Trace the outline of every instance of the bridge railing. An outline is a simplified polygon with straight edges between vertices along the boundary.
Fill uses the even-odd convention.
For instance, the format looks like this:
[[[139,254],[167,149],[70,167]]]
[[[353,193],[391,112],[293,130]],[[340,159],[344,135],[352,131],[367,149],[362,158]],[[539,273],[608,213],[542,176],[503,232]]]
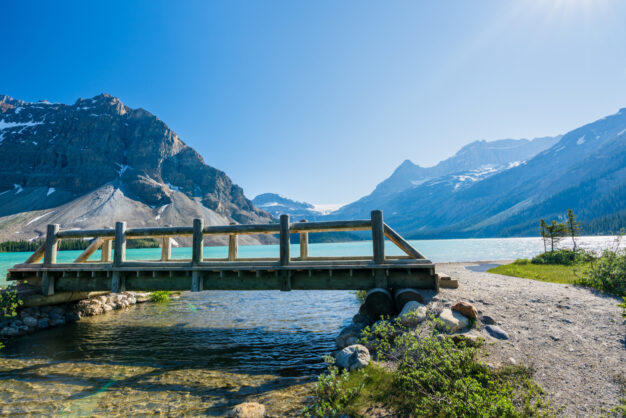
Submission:
[[[43,267],[56,264],[58,242],[63,239],[78,239],[93,238],[87,248],[72,263],[86,263],[97,250],[101,249],[100,263],[112,264],[113,267],[120,267],[126,263],[126,244],[128,239],[145,238],[155,238],[161,240],[161,262],[190,262],[196,264],[208,261],[279,261],[280,265],[285,266],[295,261],[336,260],[373,260],[374,264],[385,264],[388,260],[407,259],[425,260],[424,256],[388,225],[384,223],[382,211],[376,210],[371,212],[371,219],[335,221],[311,222],[303,221],[290,223],[289,215],[280,215],[280,223],[264,224],[237,224],[213,226],[204,226],[204,219],[194,219],[193,226],[126,228],[126,222],[117,222],[114,229],[72,230],[59,230],[59,225],[55,224],[48,225],[45,243],[29,257],[24,264],[35,264],[43,260]],[[373,256],[327,257],[310,257],[308,253],[308,234],[313,233],[349,231],[368,231],[372,233]],[[238,253],[238,235],[279,234],[279,258],[239,258]],[[228,257],[220,259],[205,259],[203,253],[203,241],[206,236],[228,235]],[[175,237],[192,237],[192,260],[171,259],[172,239]],[[385,237],[407,254],[402,257],[394,257],[386,256],[384,243]],[[292,257],[290,253],[290,236],[296,232],[300,237],[300,257]]]

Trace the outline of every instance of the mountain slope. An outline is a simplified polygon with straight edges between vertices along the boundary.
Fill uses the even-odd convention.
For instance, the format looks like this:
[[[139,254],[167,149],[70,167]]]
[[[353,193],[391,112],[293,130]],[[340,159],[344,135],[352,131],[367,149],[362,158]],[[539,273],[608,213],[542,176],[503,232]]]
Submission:
[[[425,168],[414,164],[409,160],[405,160],[394,172],[391,176],[379,184],[371,194],[341,208],[334,215],[341,217],[361,217],[367,214],[373,208],[382,207],[398,193],[414,189],[426,189],[428,193],[434,193],[432,186],[438,184],[442,185],[435,188],[438,193],[447,193],[464,187],[471,183],[520,164],[553,145],[560,140],[562,136],[537,138],[531,140],[523,139],[517,140],[507,139],[492,141],[475,141],[463,147],[453,156],[432,167]],[[451,187],[443,187],[442,182]]]
[[[125,220],[132,226],[178,224],[189,224],[194,216],[203,216],[208,224],[268,222],[271,216],[255,207],[225,173],[207,165],[196,151],[184,144],[168,126],[152,114],[142,109],[131,109],[115,97],[103,94],[90,99],[79,99],[72,105],[43,102],[29,103],[0,95],[0,239],[34,239],[42,234],[42,223],[59,222],[62,228],[112,227],[115,220]],[[55,212],[35,220],[51,208]]]
[[[524,163],[504,168],[492,174],[468,180],[467,172],[457,173],[428,180],[418,185],[390,195],[378,202],[378,207],[385,210],[385,218],[399,230],[411,237],[448,237],[483,236],[535,235],[537,220],[542,217],[550,218],[563,216],[567,208],[572,208],[586,222],[622,210],[618,202],[623,201],[626,182],[626,109],[621,109],[618,113],[576,129],[566,134],[553,146],[541,152]],[[337,212],[345,214],[347,208],[356,208],[354,203]],[[358,208],[364,212],[370,208]]]

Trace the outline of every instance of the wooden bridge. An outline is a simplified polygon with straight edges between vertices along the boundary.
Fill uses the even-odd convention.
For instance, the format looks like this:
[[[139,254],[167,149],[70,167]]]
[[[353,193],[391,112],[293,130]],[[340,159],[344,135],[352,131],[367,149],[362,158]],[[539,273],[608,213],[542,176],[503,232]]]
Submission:
[[[57,292],[77,292],[108,291],[116,293],[128,290],[189,290],[193,291],[212,290],[354,290],[418,288],[439,290],[433,263],[425,257],[385,223],[381,211],[372,211],[371,219],[342,221],[290,223],[288,215],[281,215],[280,223],[240,225],[204,226],[203,219],[194,219],[193,226],[141,228],[126,228],[126,222],[117,222],[114,229],[78,230],[60,230],[58,225],[48,225],[45,242],[25,263],[14,266],[9,272],[8,280],[26,280],[31,284],[40,285],[43,295],[49,296]],[[308,234],[334,231],[372,231],[373,257],[311,257],[308,253]],[[269,234],[280,235],[279,258],[242,258],[238,256],[238,236],[244,234]],[[161,260],[145,261],[126,261],[126,241],[137,238],[155,238],[161,240]],[[57,246],[60,239],[92,239],[90,246],[71,263],[57,263]],[[203,237],[217,235],[229,235],[228,258],[210,259],[203,257]],[[171,238],[192,236],[192,259],[171,259]],[[406,256],[385,256],[385,237],[405,252]],[[300,235],[300,254],[294,258],[290,253],[290,235],[294,233]],[[100,260],[89,260],[101,248]]]

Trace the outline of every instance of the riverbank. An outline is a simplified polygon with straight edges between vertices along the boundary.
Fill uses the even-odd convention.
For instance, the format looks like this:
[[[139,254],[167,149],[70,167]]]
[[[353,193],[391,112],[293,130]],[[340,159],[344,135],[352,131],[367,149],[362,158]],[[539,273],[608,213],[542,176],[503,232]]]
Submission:
[[[99,315],[116,310],[123,310],[138,303],[148,302],[150,293],[141,292],[125,292],[118,294],[111,294],[95,296],[74,302],[42,306],[30,306],[19,309],[14,317],[0,318],[0,338],[4,339],[32,333],[54,327],[62,326],[78,321],[82,318]]]
[[[502,262],[478,263],[439,263],[436,267],[438,272],[448,274],[459,282],[459,289],[443,289],[433,298],[426,301],[428,313],[437,317],[441,311],[460,301],[471,303],[478,312],[477,326],[458,331],[472,338],[485,339],[483,361],[493,370],[509,367],[528,366],[532,372],[530,376],[546,393],[547,398],[560,416],[604,416],[623,402],[626,368],[626,323],[618,306],[621,299],[584,287],[538,281],[487,273],[487,269]],[[375,412],[390,413],[384,404],[385,396],[378,395],[378,405],[372,405],[366,414],[377,416]],[[497,327],[498,333],[493,334],[493,327]],[[386,367],[397,367],[392,364]]]

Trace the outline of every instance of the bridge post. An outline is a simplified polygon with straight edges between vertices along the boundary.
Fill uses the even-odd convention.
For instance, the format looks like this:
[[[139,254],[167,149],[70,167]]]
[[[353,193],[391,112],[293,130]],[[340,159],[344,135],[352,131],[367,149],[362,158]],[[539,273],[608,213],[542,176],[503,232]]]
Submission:
[[[290,260],[290,244],[289,219],[289,215],[285,214],[280,216],[280,265],[284,266],[288,265]]]
[[[301,260],[305,260],[308,256],[308,233],[306,232],[301,232],[300,235],[300,256]],[[299,222],[304,222],[305,224],[308,220],[304,219]]]
[[[104,262],[111,262],[112,243],[112,239],[106,239],[103,243],[101,251],[101,261]]]
[[[161,261],[169,261],[171,258],[171,240],[169,236],[164,236],[166,237],[162,237],[162,242],[161,246],[162,248]]]
[[[203,236],[204,220],[200,218],[196,218],[193,222],[193,232],[192,255],[192,265],[197,266],[203,259]],[[199,272],[195,268],[192,272],[192,285],[191,292],[197,292],[203,290],[203,284]]]
[[[234,261],[237,259],[238,253],[238,235],[236,234],[230,234],[229,237],[228,256],[228,260],[230,261]],[[230,225],[235,225],[235,223],[231,221]]]
[[[375,264],[382,264],[385,262],[384,233],[384,229],[383,214],[381,210],[375,210],[371,212],[372,235],[373,249],[373,257]]]
[[[44,266],[49,266],[56,263],[57,255],[57,249],[58,243],[57,234],[59,230],[59,224],[48,224],[47,228],[44,257]],[[42,288],[42,294],[45,296],[50,296],[54,294],[55,278],[46,271],[44,271],[42,275],[42,280],[41,284]]]
[[[114,252],[113,267],[119,268],[126,259],[126,222],[116,222],[115,233],[115,243]],[[113,271],[112,277],[111,290],[112,293],[119,293],[125,291],[125,278],[120,271]]]

